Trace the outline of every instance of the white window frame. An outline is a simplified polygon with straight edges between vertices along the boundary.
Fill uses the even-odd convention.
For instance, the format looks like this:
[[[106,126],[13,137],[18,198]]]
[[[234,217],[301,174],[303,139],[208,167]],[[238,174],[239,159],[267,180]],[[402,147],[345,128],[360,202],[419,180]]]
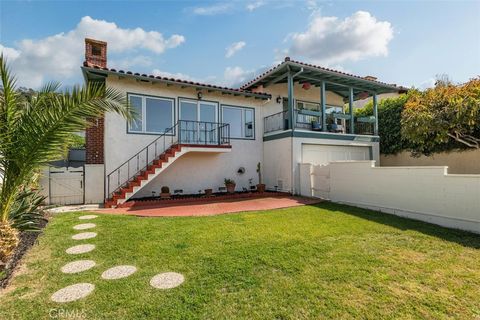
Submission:
[[[242,111],[241,114],[241,119],[242,123],[241,128],[242,136],[240,137],[234,137],[230,136],[230,139],[249,140],[255,140],[256,138],[256,134],[255,130],[256,130],[255,108],[238,106],[226,105],[222,104],[221,107],[222,112],[221,113],[222,123],[225,123],[223,118],[224,114],[224,108],[235,109],[239,109]],[[251,110],[253,114],[252,118],[253,122],[253,129],[252,127],[253,136],[251,137],[246,137],[245,134],[245,122],[246,118],[245,111],[247,110]]]
[[[173,98],[153,96],[148,95],[136,94],[132,94],[128,93],[128,101],[130,104],[130,97],[136,97],[141,98],[142,104],[141,108],[142,116],[142,127],[141,131],[133,131],[131,128],[131,122],[127,121],[127,133],[136,134],[147,134],[158,135],[163,134],[172,135],[176,134],[173,132],[169,133],[165,133],[165,131],[160,132],[150,131],[146,131],[146,123],[147,119],[146,114],[146,99],[153,99],[167,101],[171,102],[171,109],[172,113],[171,122],[171,127],[173,127],[175,123],[175,99]]]

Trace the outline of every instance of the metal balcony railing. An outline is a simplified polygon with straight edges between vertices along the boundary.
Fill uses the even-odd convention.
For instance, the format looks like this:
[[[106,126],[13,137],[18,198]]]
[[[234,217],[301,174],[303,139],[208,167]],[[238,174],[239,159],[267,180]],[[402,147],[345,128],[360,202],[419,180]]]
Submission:
[[[230,145],[230,124],[211,122],[179,120],[175,125],[167,129],[150,143],[132,156],[107,175],[107,198],[109,198],[136,177],[141,172],[145,170],[162,154],[174,145],[181,144],[210,145]]]

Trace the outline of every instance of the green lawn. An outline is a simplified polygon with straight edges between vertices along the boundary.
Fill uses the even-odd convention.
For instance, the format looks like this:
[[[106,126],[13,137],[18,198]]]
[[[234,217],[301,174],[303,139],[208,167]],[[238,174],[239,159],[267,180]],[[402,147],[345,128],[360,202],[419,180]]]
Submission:
[[[59,214],[52,218],[38,244],[29,253],[9,288],[0,294],[0,319],[48,319],[50,310],[74,313],[88,319],[295,319],[319,318],[346,319],[369,318],[480,319],[480,236],[361,209],[327,203],[317,205],[258,212],[253,212],[206,217],[146,218],[104,215],[89,221],[77,220],[81,213]],[[85,299],[64,304],[50,302],[50,295],[61,288],[79,282],[89,282],[96,285],[95,291]],[[150,277],[167,270],[182,273],[187,280],[179,287],[164,291],[149,286]],[[104,270],[119,264],[137,265],[138,271],[130,277],[118,280],[103,280],[99,277]],[[79,274],[65,275],[59,271],[63,265],[77,259],[94,259],[98,266]],[[78,241],[69,238],[74,234],[73,224],[94,222],[99,235],[94,239]],[[93,243],[98,247],[92,252],[76,256],[67,255],[64,249],[80,243]]]

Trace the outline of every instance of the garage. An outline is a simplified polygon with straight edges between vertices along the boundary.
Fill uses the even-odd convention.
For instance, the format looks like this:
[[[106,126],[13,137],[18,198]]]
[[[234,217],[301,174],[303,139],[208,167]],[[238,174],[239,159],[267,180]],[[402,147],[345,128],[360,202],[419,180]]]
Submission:
[[[327,164],[332,161],[345,160],[371,160],[371,156],[370,147],[366,146],[350,146],[328,145],[302,144],[302,163],[310,163],[316,165],[323,165]]]

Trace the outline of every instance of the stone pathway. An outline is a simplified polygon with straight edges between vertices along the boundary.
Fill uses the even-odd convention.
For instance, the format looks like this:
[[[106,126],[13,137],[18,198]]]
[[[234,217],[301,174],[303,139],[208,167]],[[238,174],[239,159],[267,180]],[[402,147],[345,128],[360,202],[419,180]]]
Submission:
[[[137,271],[137,268],[134,266],[123,265],[119,266],[113,267],[103,272],[101,276],[103,279],[110,280],[123,278],[129,276]]]
[[[71,237],[74,240],[82,240],[89,239],[93,238],[97,236],[97,233],[93,232],[86,232],[82,233],[76,234]]]
[[[68,263],[61,268],[61,271],[68,274],[77,273],[85,271],[90,269],[94,267],[96,264],[93,260],[79,260],[72,262]]]
[[[184,276],[181,274],[173,272],[168,272],[166,273],[162,273],[155,276],[151,279],[150,284],[153,287],[159,289],[169,289],[174,288],[178,286],[184,282]]]
[[[89,252],[95,249],[95,245],[91,244],[81,244],[83,245],[79,245],[71,247],[66,250],[66,253],[71,254],[81,254]]]
[[[93,292],[95,288],[95,284],[85,283],[78,283],[66,287],[55,292],[51,297],[52,302],[64,303],[73,301],[84,298]],[[184,275],[173,272],[159,273],[151,279],[150,284],[152,287],[160,289],[169,289],[177,287],[184,282]],[[112,280],[124,278],[133,275],[137,270],[136,266],[126,265],[120,265],[107,269],[102,273],[101,278],[107,280]],[[73,274],[83,272],[95,267],[96,263],[92,260],[77,260],[66,264],[61,268],[61,272],[68,274]],[[88,253],[95,249],[95,245],[91,244],[82,244],[68,248],[65,252],[72,255]],[[94,232],[81,232],[70,237],[74,240],[84,240],[94,238],[98,235]],[[73,226],[73,230],[83,230],[95,228],[97,224],[91,223],[84,223]],[[88,220],[97,218],[97,215],[85,215],[79,217],[80,220]]]
[[[78,230],[83,230],[90,229],[96,227],[96,224],[92,223],[87,223],[83,224],[80,224],[73,227],[73,229]]]
[[[81,216],[80,215],[79,220],[87,220],[94,219],[98,217],[97,215],[83,215],[85,216]]]
[[[93,284],[87,283],[78,283],[80,284],[75,284],[64,288],[59,290],[52,295],[51,298],[52,301],[62,303],[74,301],[85,297],[92,293],[95,287]]]

